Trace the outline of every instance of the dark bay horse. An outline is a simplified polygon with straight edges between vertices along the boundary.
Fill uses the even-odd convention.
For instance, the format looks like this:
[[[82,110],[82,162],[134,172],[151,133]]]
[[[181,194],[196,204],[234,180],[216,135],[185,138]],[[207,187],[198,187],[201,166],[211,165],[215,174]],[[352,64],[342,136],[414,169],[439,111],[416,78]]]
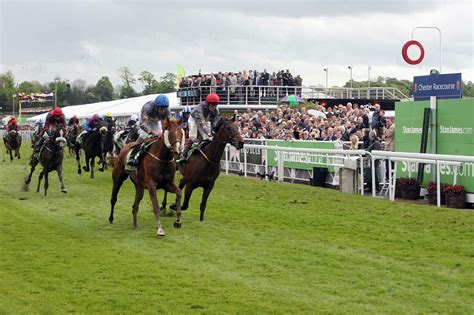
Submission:
[[[76,143],[75,149],[76,159],[78,167],[78,174],[81,174],[82,169],[87,172],[91,171],[91,178],[94,178],[95,157],[97,157],[102,165],[99,171],[103,172],[106,164],[103,153],[103,145],[107,128],[102,126],[98,131],[93,131],[83,136],[82,144]],[[81,169],[80,156],[80,151],[81,147],[84,151],[85,155],[85,161],[86,165]]]
[[[69,154],[72,155],[75,153],[76,139],[82,130],[82,128],[80,125],[76,124],[74,124],[74,125],[68,128],[66,139],[67,139],[67,143],[69,151]]]
[[[214,186],[214,184],[220,173],[221,168],[220,163],[223,154],[227,143],[229,143],[238,149],[242,149],[244,142],[236,125],[231,121],[227,121],[222,118],[216,125],[214,129],[215,133],[213,140],[198,152],[190,156],[185,164],[178,164],[178,169],[183,175],[179,185],[180,190],[185,187],[184,200],[180,210],[187,210],[191,195],[194,189],[201,187],[204,189],[200,206],[200,221],[203,221],[208,197]]]
[[[40,186],[43,175],[45,179],[44,188],[44,195],[46,196],[49,185],[48,176],[49,172],[56,170],[57,171],[59,180],[61,184],[61,192],[66,193],[67,191],[63,181],[62,172],[63,168],[62,164],[64,155],[63,148],[66,144],[66,140],[63,136],[63,131],[59,128],[53,131],[51,136],[46,140],[40,153],[39,162],[43,168],[42,172],[40,173],[36,192],[40,192]],[[29,174],[25,181],[24,190],[28,190],[32,175],[39,161],[33,158],[31,162],[31,169]]]
[[[114,147],[114,136],[116,128],[114,119],[109,121],[110,122],[104,121],[104,125],[107,129],[107,131],[105,135],[103,146],[103,159],[105,160],[108,154],[112,156],[113,155]]]
[[[181,191],[176,185],[174,181],[176,170],[176,165],[175,160],[183,150],[184,146],[184,132],[179,126],[177,122],[167,119],[162,122],[163,130],[163,135],[155,142],[151,145],[146,153],[141,160],[136,170],[129,173],[125,172],[125,165],[128,154],[134,143],[127,144],[121,151],[114,164],[112,174],[113,182],[113,186],[111,198],[111,210],[108,222],[113,223],[114,219],[114,207],[117,200],[117,196],[124,181],[130,176],[135,188],[135,200],[132,207],[133,218],[133,222],[135,229],[137,226],[137,214],[139,209],[139,205],[143,197],[145,188],[147,189],[151,200],[156,218],[157,235],[164,236],[165,234],[160,221],[160,209],[156,193],[156,189],[163,189],[167,192],[176,193],[176,204],[180,205],[181,197]],[[181,208],[178,206],[176,210],[176,220],[174,224],[175,228],[181,228]]]
[[[15,130],[11,130],[9,131],[8,132],[8,137],[4,137],[4,142],[6,149],[7,155],[10,155],[10,159],[11,163],[13,161],[13,157],[12,153],[15,151],[14,156],[20,159],[20,149],[22,140],[21,137],[20,133]]]

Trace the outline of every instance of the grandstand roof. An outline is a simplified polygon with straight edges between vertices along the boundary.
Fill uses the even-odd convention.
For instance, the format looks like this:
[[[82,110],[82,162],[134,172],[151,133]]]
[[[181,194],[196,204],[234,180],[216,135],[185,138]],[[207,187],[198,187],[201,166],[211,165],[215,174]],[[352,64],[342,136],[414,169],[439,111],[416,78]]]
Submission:
[[[134,113],[139,114],[143,105],[148,101],[155,99],[159,94],[151,94],[132,98],[87,104],[70,106],[63,107],[62,109],[66,117],[69,118],[76,114],[80,118],[84,118],[89,117],[95,113],[102,115],[111,112],[114,117],[129,116]],[[171,110],[180,108],[176,93],[175,92],[165,94],[169,98]],[[31,122],[46,117],[47,113],[40,114],[27,119]]]

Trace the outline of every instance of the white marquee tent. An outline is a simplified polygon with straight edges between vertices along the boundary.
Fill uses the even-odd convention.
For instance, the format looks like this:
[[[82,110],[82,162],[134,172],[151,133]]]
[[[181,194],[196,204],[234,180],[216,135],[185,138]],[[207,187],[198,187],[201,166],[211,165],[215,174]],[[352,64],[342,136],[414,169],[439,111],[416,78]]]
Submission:
[[[81,105],[67,106],[62,108],[63,111],[67,119],[77,114],[78,118],[87,118],[96,113],[100,115],[103,115],[110,111],[114,117],[127,117],[135,113],[139,115],[143,105],[147,102],[155,99],[160,94],[153,94],[132,98],[101,102]],[[168,96],[170,103],[170,110],[175,111],[181,110],[178,100],[176,92],[164,94]],[[39,115],[34,116],[27,119],[28,122],[33,122],[39,119],[45,119],[47,112]]]

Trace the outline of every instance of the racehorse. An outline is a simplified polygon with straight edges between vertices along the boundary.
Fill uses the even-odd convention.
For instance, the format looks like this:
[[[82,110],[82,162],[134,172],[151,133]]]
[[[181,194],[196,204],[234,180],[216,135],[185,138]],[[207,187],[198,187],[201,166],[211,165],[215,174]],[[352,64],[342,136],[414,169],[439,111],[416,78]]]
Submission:
[[[220,173],[220,162],[226,146],[229,143],[238,149],[243,148],[244,142],[236,126],[233,121],[227,121],[221,117],[214,129],[215,134],[211,142],[190,156],[185,164],[178,164],[178,168],[183,176],[178,186],[182,190],[185,186],[184,199],[181,210],[185,211],[188,207],[190,198],[193,190],[199,187],[204,189],[200,206],[200,221],[204,221],[204,214],[208,198]],[[177,207],[175,204],[172,208]],[[166,206],[164,201],[164,207]]]
[[[126,129],[119,132],[114,135],[114,140],[115,154],[118,155],[123,147],[128,143],[136,141],[139,135],[138,132],[138,127],[134,126],[128,130]]]
[[[114,136],[116,128],[115,126],[115,122],[114,120],[110,120],[105,127],[107,128],[107,131],[105,135],[103,146],[103,159],[105,160],[108,154],[112,156],[113,155],[114,145]]]
[[[73,126],[68,129],[66,139],[67,139],[67,143],[70,155],[73,155],[75,151],[76,141],[77,136],[79,135],[82,130],[82,128],[80,125],[74,124],[74,126]]]
[[[99,160],[99,164],[103,164],[99,170],[99,171],[103,172],[106,164],[103,154],[103,144],[107,131],[107,127],[102,127],[97,131],[92,131],[84,135],[82,142],[82,145],[76,142],[75,149],[76,159],[78,167],[78,174],[82,174],[82,169],[87,172],[91,171],[91,178],[94,178],[94,174],[95,160],[96,156]],[[80,151],[81,147],[84,151],[85,155],[85,161],[86,165],[81,169],[80,156]]]
[[[63,167],[62,163],[64,155],[63,148],[66,144],[66,140],[63,136],[63,131],[57,127],[56,130],[52,130],[52,135],[45,142],[40,152],[39,161],[34,157],[32,159],[30,164],[31,168],[29,175],[25,180],[24,190],[28,190],[32,175],[35,170],[36,166],[39,162],[43,168],[39,176],[36,192],[40,192],[40,186],[43,175],[45,179],[44,188],[44,195],[46,196],[49,185],[48,176],[49,172],[56,170],[57,171],[59,180],[61,184],[61,190],[64,194],[68,192],[64,184],[62,174]]]
[[[21,135],[15,130],[10,130],[7,137],[4,137],[4,142],[6,149],[7,155],[10,155],[10,159],[11,163],[13,160],[13,156],[12,154],[14,150],[14,156],[20,159],[20,150],[22,139],[21,140]]]
[[[162,123],[164,133],[160,138],[154,137],[155,142],[151,144],[141,160],[136,170],[129,173],[125,172],[125,165],[128,154],[134,144],[130,143],[125,146],[120,153],[114,165],[112,174],[113,182],[113,186],[111,198],[111,210],[108,222],[113,223],[114,219],[114,209],[119,191],[124,181],[130,176],[135,188],[135,200],[132,207],[134,229],[137,228],[137,214],[139,209],[139,205],[143,197],[145,188],[147,189],[151,200],[156,219],[157,236],[164,236],[165,234],[160,221],[160,209],[156,193],[156,189],[163,189],[167,192],[176,193],[176,204],[180,205],[181,197],[181,191],[176,185],[174,181],[176,170],[176,165],[175,160],[184,148],[184,132],[179,126],[177,122],[166,119]],[[181,208],[178,206],[176,210],[176,221],[173,223],[175,228],[181,228]],[[150,143],[149,139],[145,144]]]

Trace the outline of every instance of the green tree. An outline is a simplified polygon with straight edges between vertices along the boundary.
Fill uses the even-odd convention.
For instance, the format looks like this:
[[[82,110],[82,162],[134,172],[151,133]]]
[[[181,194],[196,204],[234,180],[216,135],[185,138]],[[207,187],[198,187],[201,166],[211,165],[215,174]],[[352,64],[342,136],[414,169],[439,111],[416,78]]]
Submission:
[[[122,87],[120,91],[120,98],[127,98],[137,96],[137,94],[135,90],[134,90],[132,86],[136,81],[133,74],[128,67],[123,67],[119,69],[120,73],[120,79],[121,77],[123,83]]]
[[[474,85],[472,81],[468,81],[468,83],[463,82],[463,97],[474,97]]]
[[[175,92],[176,90],[176,74],[172,73],[166,73],[162,78],[161,76],[161,81],[159,81],[155,89],[154,88],[154,93],[158,94],[159,93],[166,93]]]
[[[97,81],[95,88],[95,94],[99,100],[100,101],[109,101],[113,100],[113,94],[114,90],[112,84],[108,76],[103,76],[102,78]]]
[[[12,96],[17,94],[17,90],[15,87],[15,81],[13,73],[9,71],[5,73],[0,75],[0,110],[5,113],[12,113],[14,109],[17,110],[18,108],[18,98],[15,98]]]
[[[153,74],[147,71],[142,71],[138,80],[142,83],[143,87],[143,92],[141,92],[145,95],[152,94],[157,87],[158,83]]]
[[[27,94],[35,93],[39,93],[43,92],[43,86],[40,82],[36,81],[25,81],[21,83],[20,83],[18,88],[18,92],[21,93],[29,93]]]

